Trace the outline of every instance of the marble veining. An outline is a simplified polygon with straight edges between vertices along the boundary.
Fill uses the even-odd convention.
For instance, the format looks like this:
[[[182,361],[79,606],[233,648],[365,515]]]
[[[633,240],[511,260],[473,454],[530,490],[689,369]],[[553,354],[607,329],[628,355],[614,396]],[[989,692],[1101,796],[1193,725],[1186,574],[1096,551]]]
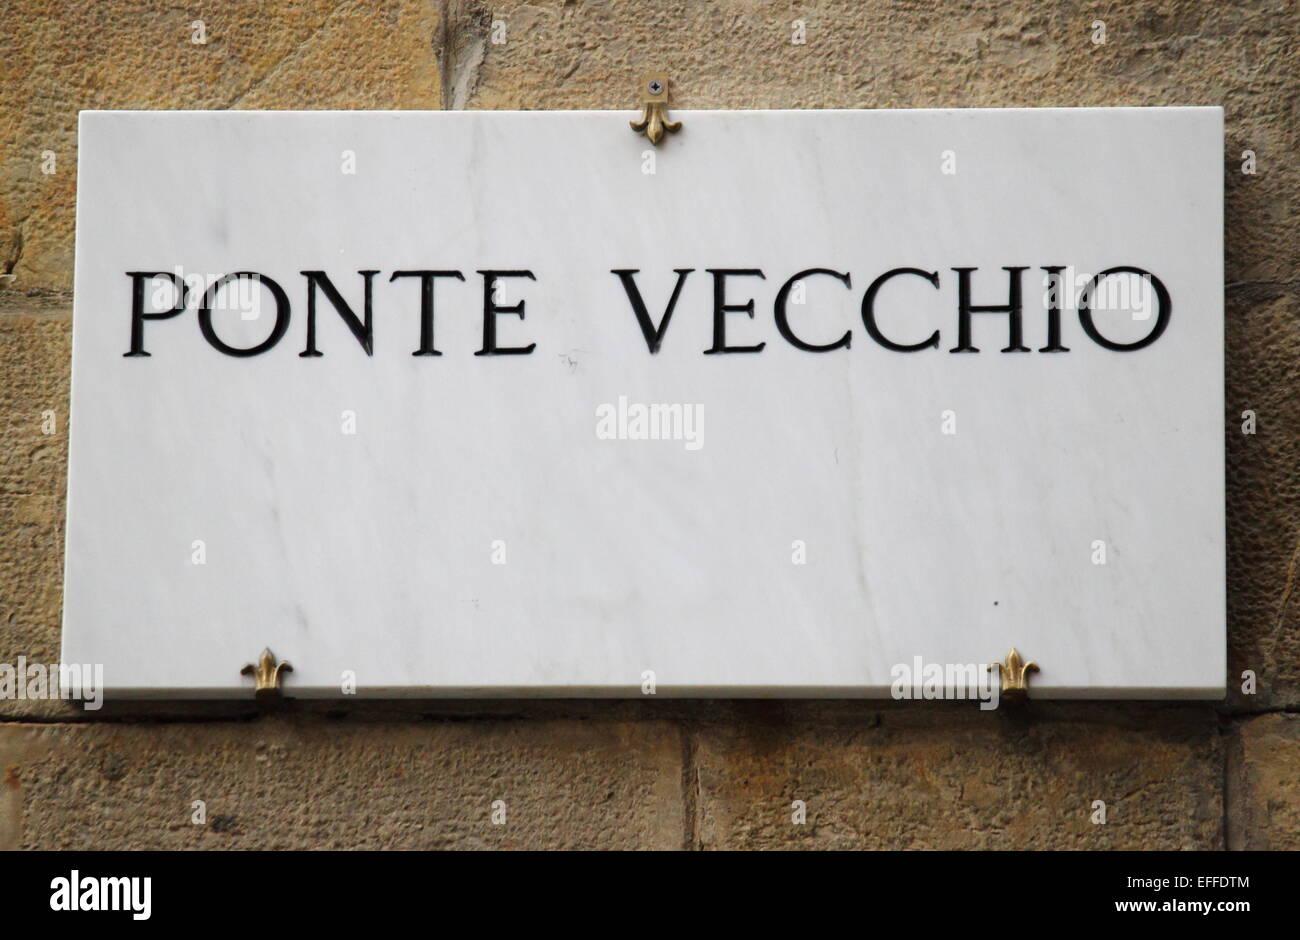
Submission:
[[[674,112],[684,128],[655,148],[628,129],[629,113],[83,112],[81,122],[63,659],[103,663],[110,695],[201,697],[252,694],[239,669],[267,647],[294,664],[285,686],[303,696],[365,695],[643,696],[648,680],[662,696],[888,696],[896,663],[992,663],[1014,646],[1042,667],[1030,686],[1040,698],[1221,697],[1225,670],[1221,109]],[[1122,311],[1101,303],[1099,281],[1085,319],[1076,304],[1092,274],[1129,266],[1156,276],[1111,275],[1134,290]],[[1006,306],[1018,278],[1022,306],[1018,344],[1007,312],[960,313],[963,287],[972,306]],[[1055,326],[1045,267],[1062,268]]]

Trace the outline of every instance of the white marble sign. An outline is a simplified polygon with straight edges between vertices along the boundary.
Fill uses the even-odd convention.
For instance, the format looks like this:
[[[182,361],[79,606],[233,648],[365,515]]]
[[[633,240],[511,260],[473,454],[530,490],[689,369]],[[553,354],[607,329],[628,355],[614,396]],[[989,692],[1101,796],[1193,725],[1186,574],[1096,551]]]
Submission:
[[[109,695],[249,696],[253,685],[239,670],[267,647],[293,664],[285,692],[301,696],[889,696],[914,667],[991,664],[1013,646],[1042,667],[1030,686],[1041,698],[1221,698],[1225,677],[1222,116],[1220,108],[1043,110],[675,112],[685,128],[656,149],[627,127],[633,113],[83,113],[81,118],[63,659],[103,665]]]

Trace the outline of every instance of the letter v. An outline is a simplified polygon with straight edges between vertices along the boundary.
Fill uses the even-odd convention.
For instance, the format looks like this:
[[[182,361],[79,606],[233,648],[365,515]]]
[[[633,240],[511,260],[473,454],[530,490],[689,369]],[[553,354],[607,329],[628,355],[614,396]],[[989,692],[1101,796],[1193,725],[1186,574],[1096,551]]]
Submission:
[[[654,354],[658,352],[686,278],[694,269],[673,269],[678,277],[673,291],[661,320],[657,327],[652,322],[644,301],[634,279],[639,269],[615,269],[610,272],[618,275],[627,294],[650,353]]]

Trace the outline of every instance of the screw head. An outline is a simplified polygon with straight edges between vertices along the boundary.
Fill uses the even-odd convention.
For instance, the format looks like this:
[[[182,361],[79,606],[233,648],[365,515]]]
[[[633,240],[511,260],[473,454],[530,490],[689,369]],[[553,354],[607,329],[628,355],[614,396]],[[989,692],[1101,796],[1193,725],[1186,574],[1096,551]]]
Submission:
[[[648,84],[648,91],[653,95],[659,95],[663,90],[663,83],[657,79],[652,79]]]

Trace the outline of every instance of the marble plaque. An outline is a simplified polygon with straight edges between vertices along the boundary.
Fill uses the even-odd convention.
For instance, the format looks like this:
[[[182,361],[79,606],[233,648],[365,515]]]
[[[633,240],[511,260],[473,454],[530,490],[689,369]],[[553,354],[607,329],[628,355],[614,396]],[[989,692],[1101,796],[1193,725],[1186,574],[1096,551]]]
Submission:
[[[1040,698],[1219,698],[1225,682],[1222,112],[1219,108],[675,112],[684,129],[655,148],[628,128],[634,113],[88,112],[81,114],[63,658],[102,665],[109,696],[250,696],[241,668],[267,647],[292,664],[284,689],[296,696],[659,696],[890,697],[908,670],[995,663],[1013,646],[1041,666],[1030,686]]]

